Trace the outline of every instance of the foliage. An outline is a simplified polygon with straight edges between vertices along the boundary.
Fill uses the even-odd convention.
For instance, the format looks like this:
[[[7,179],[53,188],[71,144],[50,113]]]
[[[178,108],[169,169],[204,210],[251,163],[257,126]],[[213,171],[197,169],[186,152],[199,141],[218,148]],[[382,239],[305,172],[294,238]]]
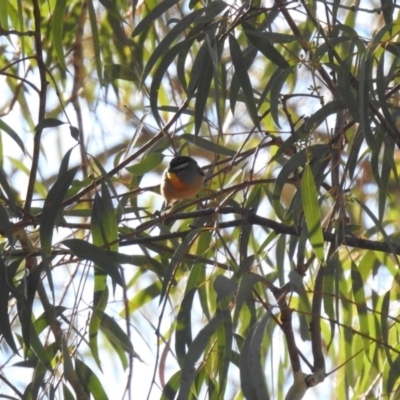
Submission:
[[[399,13],[395,2],[303,1],[252,2],[153,0],[148,1],[0,0],[0,72],[3,97],[0,106],[0,218],[1,238],[0,276],[1,392],[14,398],[139,398],[133,382],[140,369],[146,343],[152,355],[143,360],[155,372],[145,390],[149,399],[297,399],[312,391],[319,398],[400,398],[399,381],[400,348],[398,343],[399,265],[398,157],[400,144],[399,119]],[[160,216],[159,180],[172,155],[187,154],[196,158],[206,174],[206,183],[198,198],[180,201]],[[125,390],[110,389],[103,378],[110,362]]]

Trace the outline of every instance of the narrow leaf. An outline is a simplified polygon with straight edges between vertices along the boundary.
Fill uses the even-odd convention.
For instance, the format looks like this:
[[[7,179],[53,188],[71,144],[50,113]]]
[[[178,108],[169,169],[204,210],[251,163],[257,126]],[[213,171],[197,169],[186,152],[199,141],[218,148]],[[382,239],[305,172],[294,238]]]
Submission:
[[[63,36],[64,38],[63,32],[65,13],[66,6],[67,0],[56,0],[55,6],[52,17],[51,24],[52,38],[54,47],[58,60],[58,61],[63,69],[66,70],[66,66],[65,61],[63,43]]]
[[[1,119],[0,120],[0,130],[2,130],[8,134],[17,144],[20,147],[24,154],[25,154],[25,148],[23,142],[17,133],[7,124]]]
[[[35,132],[40,131],[46,128],[50,128],[59,126],[67,123],[55,118],[47,118],[40,121],[35,128]]]
[[[203,353],[208,343],[222,321],[222,316],[218,313],[198,334],[190,346],[183,365],[181,379],[181,383],[177,400],[188,400],[191,386],[195,379],[196,375],[196,371],[195,364]]]
[[[203,13],[204,13],[204,9],[199,9],[187,15],[174,26],[171,30],[161,41],[155,50],[150,56],[150,57],[146,64],[141,78],[141,82],[143,83],[153,67],[159,59],[162,59],[163,54],[167,51],[169,47],[178,37],[182,33]]]
[[[134,349],[132,343],[127,335],[115,320],[111,317],[105,313],[97,309],[98,310],[93,310],[100,316],[101,322],[101,329],[103,333],[105,333],[109,340],[121,346],[125,352],[129,353],[131,356],[135,356]]]
[[[289,64],[279,51],[275,48],[266,35],[261,35],[265,32],[258,32],[251,24],[244,22],[242,25],[245,33],[249,41],[269,60],[280,68],[284,69],[289,67]],[[287,38],[290,42],[296,38],[290,35],[286,35]]]
[[[199,51],[198,55],[196,59],[201,55],[202,59],[198,61],[200,63],[201,73],[201,81],[199,80],[197,87],[195,109],[195,136],[198,136],[203,120],[206,107],[207,101],[210,96],[210,90],[211,84],[213,77],[213,66],[211,57],[208,50],[207,46],[205,46],[205,51],[201,52]]]
[[[163,57],[155,73],[154,73],[150,89],[150,107],[152,111],[153,115],[157,122],[160,127],[163,125],[158,110],[158,95],[161,83],[168,68],[180,51],[185,48],[185,42],[181,42],[171,48]]]
[[[287,182],[287,180],[290,176],[296,169],[305,165],[307,161],[307,157],[316,162],[318,162],[323,159],[329,150],[329,146],[321,144],[319,144],[306,149],[302,150],[292,156],[283,166],[278,176],[273,190],[272,199],[272,204],[275,212],[280,219],[285,220],[284,211],[283,207],[280,202],[280,197],[284,186]]]
[[[167,293],[172,281],[174,277],[175,272],[178,267],[179,266],[183,256],[188,252],[188,249],[192,242],[196,237],[202,230],[202,228],[198,228],[192,230],[184,239],[175,252],[172,257],[170,264],[167,268],[164,278],[163,285],[160,298],[160,305],[165,297]]]
[[[311,244],[319,261],[324,264],[324,239],[321,224],[321,218],[320,209],[318,201],[317,190],[312,172],[309,164],[306,164],[301,183],[301,191],[303,207],[306,223]]]
[[[133,165],[126,168],[132,175],[137,175],[139,176],[143,175],[148,172],[153,171],[156,167],[160,166],[164,157],[162,154],[158,153],[153,153],[148,155],[138,162]]]
[[[269,395],[266,386],[264,373],[261,361],[261,345],[266,326],[269,320],[269,314],[265,313],[261,319],[253,326],[247,334],[245,341],[243,345],[240,357],[240,368],[241,388],[246,399],[259,400],[269,400]]]
[[[57,219],[60,215],[61,205],[77,171],[81,167],[76,167],[59,176],[57,180],[49,191],[44,203],[42,217],[41,215],[40,234],[41,244],[43,252],[46,256],[51,256],[51,250],[52,240],[53,234],[53,230],[57,222]]]
[[[196,136],[188,133],[179,136],[179,139],[189,142],[204,150],[205,150],[214,154],[220,154],[229,157],[233,157],[237,152],[229,148],[213,142],[200,136]]]
[[[141,20],[132,33],[132,38],[138,35],[146,29],[148,29],[153,22],[158,18],[166,13],[166,11],[175,5],[179,0],[165,0],[160,3],[153,9],[149,13],[146,17]]]
[[[229,35],[229,39],[230,51],[232,59],[233,64],[244,95],[246,106],[254,125],[259,126],[259,120],[256,105],[254,98],[253,90],[249,76],[243,59],[243,55],[239,44],[236,39],[233,35]]]
[[[19,353],[17,349],[12,332],[10,319],[9,316],[9,297],[11,285],[14,275],[13,277],[14,272],[11,268],[7,268],[1,257],[0,259],[0,336],[2,336],[10,347],[14,353]]]
[[[342,111],[346,108],[345,103],[341,100],[333,100],[325,105],[320,109],[308,118],[304,127],[304,130],[309,133],[313,131],[324,121],[332,114]]]
[[[352,261],[351,268],[351,275],[352,289],[357,310],[358,314],[360,327],[360,332],[366,337],[363,337],[364,349],[366,355],[369,355],[370,340],[368,337],[370,334],[370,329],[368,317],[368,310],[366,302],[364,287],[364,283],[361,276],[357,266]]]
[[[95,58],[96,68],[99,81],[102,85],[103,80],[102,73],[102,64],[100,46],[98,26],[97,16],[94,7],[93,0],[88,0],[87,5],[88,3],[88,10],[91,29],[91,37],[93,41],[93,45]]]
[[[122,279],[119,272],[119,265],[113,261],[107,252],[99,248],[94,245],[83,240],[77,239],[69,239],[61,242],[62,244],[71,249],[72,252],[78,257],[82,259],[90,260],[100,268],[107,274],[112,278],[113,282],[117,283],[118,285],[123,286]]]
[[[172,375],[172,376],[164,387],[162,393],[160,400],[174,400],[177,392],[179,390],[181,378],[181,371],[177,371],[176,373]]]
[[[17,212],[17,208],[16,201],[14,194],[8,182],[7,177],[2,167],[0,165],[0,184],[8,198],[10,207],[12,211]]]
[[[289,76],[293,73],[294,67],[292,66],[282,70],[278,69],[271,77],[269,81],[273,83],[270,86],[270,106],[271,116],[273,119],[275,124],[280,128],[279,119],[279,109],[281,92],[284,85]]]
[[[108,400],[108,397],[99,379],[94,373],[84,362],[77,358],[75,360],[75,367],[76,373],[80,381],[82,386],[86,387],[90,392],[95,400]]]
[[[14,246],[15,238],[13,234],[12,225],[10,221],[10,217],[6,209],[0,204],[0,229],[1,233],[5,235],[9,242],[10,246]]]

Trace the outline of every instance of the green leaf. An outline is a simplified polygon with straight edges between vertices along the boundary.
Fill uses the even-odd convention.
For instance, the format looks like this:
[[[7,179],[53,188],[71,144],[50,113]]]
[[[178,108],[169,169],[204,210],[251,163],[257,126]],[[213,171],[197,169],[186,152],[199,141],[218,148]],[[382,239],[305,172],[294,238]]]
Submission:
[[[74,126],[71,126],[70,124],[70,133],[73,138],[77,141],[79,142],[80,134],[80,132],[78,128]]]
[[[14,246],[15,240],[13,233],[12,225],[10,221],[10,217],[6,209],[0,204],[0,227],[1,233],[5,235],[9,242],[9,246]]]
[[[325,105],[312,115],[308,118],[305,124],[304,129],[307,134],[313,131],[332,114],[342,111],[346,108],[345,103],[341,100],[333,100]]]
[[[280,96],[284,85],[289,76],[292,74],[295,68],[294,66],[281,70],[279,69],[271,76],[270,81],[272,83],[270,87],[270,106],[271,116],[278,127],[280,127],[279,120],[279,114]]]
[[[240,88],[240,83],[238,77],[235,72],[232,77],[228,91],[231,113],[235,114],[236,104],[238,100]],[[249,48],[245,49],[243,55],[244,60],[246,69],[249,69],[253,63],[258,53],[257,49],[249,47]]]
[[[174,400],[177,392],[179,390],[181,378],[181,370],[180,370],[175,373],[172,376],[164,387],[162,393],[160,400]]]
[[[9,201],[10,207],[12,211],[17,212],[17,207],[15,197],[13,192],[8,182],[7,177],[2,167],[0,165],[0,184],[2,188],[6,194]]]
[[[118,250],[118,233],[116,217],[111,197],[106,185],[103,181],[101,187],[101,193],[96,193],[93,205],[91,222],[93,243],[96,246],[114,250]],[[108,295],[107,278],[105,272],[97,265],[95,265],[94,272],[93,305],[95,311],[104,311],[107,305],[108,299]],[[100,369],[101,369],[98,346],[98,333],[101,321],[96,312],[94,312],[91,318],[89,328],[89,342],[92,353]]]
[[[77,358],[75,360],[75,367],[76,373],[82,386],[87,388],[93,396],[94,400],[108,400],[108,397],[98,377],[94,373],[84,362]]]
[[[99,33],[98,28],[98,24],[96,12],[94,7],[93,0],[88,0],[87,5],[88,3],[88,10],[89,18],[91,29],[91,37],[93,41],[93,44],[95,59],[96,68],[98,77],[100,84],[103,84],[102,69],[102,64],[100,46]]]
[[[94,157],[92,158],[100,172],[102,176],[102,177],[107,184],[109,188],[115,197],[116,198],[118,198],[119,197],[117,192],[111,180],[109,175],[104,168],[102,164],[97,158]]]
[[[105,64],[104,67],[104,79],[109,80],[117,79],[124,80],[132,82],[140,82],[137,71],[131,68],[124,65],[116,64]]]
[[[290,176],[296,169],[305,165],[308,158],[316,163],[321,162],[329,151],[329,146],[322,144],[318,144],[306,149],[302,150],[292,156],[283,166],[276,180],[272,195],[272,205],[276,214],[280,219],[285,220],[285,212],[280,202],[280,196],[284,186]]]
[[[364,287],[364,283],[362,279],[361,275],[356,265],[352,261],[351,266],[351,275],[352,289],[357,310],[358,314],[360,327],[359,326],[360,332],[364,335],[363,340],[365,353],[368,357],[370,348],[370,340],[368,337],[370,334],[370,329],[368,317],[368,310],[366,302]]]
[[[126,168],[132,175],[135,175],[140,176],[151,171],[160,166],[164,157],[162,154],[158,153],[153,153],[148,155],[138,162]]]
[[[99,0],[101,4],[105,7],[110,14],[121,23],[124,22],[123,19],[120,14],[118,6],[118,3],[112,0]]]
[[[8,134],[17,144],[20,147],[24,154],[25,154],[25,148],[23,142],[17,133],[7,124],[1,119],[0,120],[0,130],[2,130]]]
[[[245,304],[249,301],[251,301],[253,288],[256,283],[259,282],[260,278],[258,275],[250,273],[251,274],[243,274],[240,280],[237,292],[236,298],[236,302],[234,314],[233,322],[235,326],[238,324],[240,312]]]
[[[389,373],[386,386],[386,393],[392,393],[395,387],[395,385],[398,380],[400,376],[400,355],[397,355],[396,359],[394,361],[390,366]],[[399,397],[395,397],[393,398],[397,398]]]
[[[59,126],[67,123],[55,118],[45,118],[39,122],[35,128],[35,132],[40,131],[46,128],[50,128]]]
[[[185,31],[203,12],[204,14],[204,9],[199,9],[187,15],[174,26],[171,30],[161,41],[155,50],[150,56],[150,57],[146,64],[141,78],[141,82],[143,83],[153,67],[159,59],[161,59],[163,55],[168,49],[171,44],[177,39],[179,35]]]
[[[398,127],[397,129],[396,123],[389,109],[387,98],[386,99],[387,82],[391,77],[386,76],[385,71],[386,71],[385,66],[385,55],[387,54],[382,54],[378,61],[377,71],[376,76],[377,82],[376,89],[378,97],[379,103],[379,108],[381,109],[386,122],[389,125],[393,132],[398,132]],[[396,58],[397,61],[400,59]],[[395,65],[397,65],[396,61]]]
[[[62,382],[63,395],[64,400],[75,400],[75,397],[67,386],[63,383]]]
[[[62,203],[69,188],[79,167],[75,167],[59,177],[50,190],[44,202],[43,211],[41,218],[40,231],[40,237],[43,254],[47,256],[51,256],[51,248],[52,244],[53,230],[57,222],[57,218],[60,217],[60,212],[62,209]]]
[[[184,361],[181,376],[181,382],[178,395],[177,400],[187,400],[189,397],[190,389],[196,377],[196,371],[195,364],[203,352],[222,321],[222,315],[220,314],[228,311],[223,311],[212,318],[210,322],[203,328],[200,331],[190,346]]]
[[[152,283],[136,293],[135,293],[134,297],[129,300],[128,305],[128,309],[131,314],[140,309],[146,304],[150,302],[160,295],[161,291],[161,281],[157,281]],[[121,316],[126,312],[123,309],[120,313]]]
[[[204,228],[198,228],[192,230],[184,239],[173,254],[171,261],[165,272],[161,294],[160,299],[160,305],[167,294],[168,291],[174,277],[176,271],[180,264],[183,257],[188,251],[188,249],[192,242],[201,232]]]
[[[244,61],[242,52],[239,44],[236,39],[233,35],[229,35],[229,43],[232,60],[235,69],[235,73],[237,76],[244,95],[246,106],[254,125],[259,126],[259,120],[256,105],[254,98],[253,89],[251,83]]]
[[[199,50],[198,58],[200,54],[204,57],[199,61],[201,70],[201,78],[198,82],[196,94],[195,111],[195,136],[198,136],[201,128],[202,123],[204,119],[207,101],[212,96],[210,93],[211,84],[213,79],[214,73],[213,65],[212,60],[208,46],[204,45],[205,50],[201,54]]]
[[[65,62],[63,43],[64,34],[63,33],[66,4],[68,2],[65,0],[57,0],[55,3],[55,7],[53,13],[51,21],[51,25],[52,37],[54,48],[59,62],[62,68],[65,70],[67,69]]]
[[[390,310],[389,311],[390,302],[390,298],[391,292],[389,291],[391,290],[387,291],[383,297],[380,316],[381,318],[381,322],[382,340],[384,345],[384,349],[387,359],[390,365],[393,362],[392,355],[389,348],[389,329],[388,318]]]
[[[68,239],[60,242],[67,247],[79,258],[92,261],[95,265],[102,269],[103,273],[104,272],[112,278],[113,282],[121,286],[123,286],[122,278],[119,272],[119,265],[113,261],[107,252],[99,248],[94,245],[83,240],[77,239]]]
[[[319,261],[323,264],[325,263],[324,256],[324,238],[321,223],[321,215],[319,206],[317,189],[311,169],[308,163],[305,166],[301,183],[301,193],[304,213],[309,236],[310,241],[312,246]]]
[[[185,42],[181,42],[171,48],[163,57],[155,73],[154,73],[150,89],[150,107],[152,111],[153,115],[157,122],[160,127],[164,126],[163,125],[158,110],[158,93],[163,79],[166,72],[170,65],[181,50],[185,48],[186,45]]]
[[[201,266],[195,265],[190,272],[188,280],[185,289],[185,293],[180,305],[177,318],[177,323],[175,333],[175,349],[178,362],[181,368],[183,367],[184,360],[186,356],[186,347],[192,343],[192,323],[191,316],[194,297],[197,292],[198,286],[200,286],[201,272]]]
[[[366,141],[372,152],[377,148],[377,144],[374,136],[372,132],[371,126],[369,105],[370,97],[370,88],[372,72],[373,56],[368,52],[362,56],[360,60],[359,81],[359,86],[358,97],[360,113],[360,126],[363,133]]]
[[[240,360],[240,372],[241,388],[246,399],[259,400],[268,400],[269,396],[266,385],[264,372],[261,361],[262,357],[261,352],[262,343],[266,327],[270,317],[267,311],[257,323],[253,325],[247,335],[241,351]]]
[[[219,398],[223,398],[223,397],[227,383],[228,371],[230,366],[232,350],[233,334],[233,327],[232,318],[230,312],[224,312],[221,314],[223,322],[217,329],[218,360],[219,394]]]
[[[102,311],[98,309],[92,309],[100,317],[101,323],[101,329],[102,331],[112,343],[116,344],[122,347],[124,351],[131,355],[131,356],[135,356],[134,348],[130,339],[127,335],[115,320],[107,314]]]
[[[73,379],[75,377],[75,373],[71,357],[69,350],[68,345],[64,336],[63,336],[61,340],[62,340],[62,345],[63,365],[63,369],[66,379],[69,380]]]
[[[337,73],[338,87],[341,94],[342,99],[346,105],[355,121],[360,122],[360,114],[357,102],[357,98],[352,87],[351,76],[349,69],[346,62],[343,62],[338,69]]]
[[[260,32],[254,28],[251,24],[244,22],[242,24],[245,33],[249,41],[268,59],[280,68],[284,69],[290,67],[289,63],[273,45],[268,38],[268,33]],[[296,40],[294,36],[289,35],[285,35],[286,39],[286,42]]]
[[[218,154],[229,157],[233,157],[236,153],[236,151],[229,148],[213,142],[200,136],[196,136],[188,133],[185,133],[181,135],[180,134],[179,138],[196,146],[213,154]]]
[[[9,29],[8,18],[9,18],[8,13],[8,2],[6,1],[2,2],[0,2],[0,25],[1,25],[3,29],[7,30]]]
[[[45,365],[42,360],[38,360],[35,369],[31,384],[27,385],[27,389],[24,393],[28,395],[23,397],[25,399],[35,399],[39,398],[39,391],[43,386],[47,371],[48,369],[52,374],[51,364],[49,370],[49,364],[48,360],[53,359],[58,351],[57,347],[55,342],[47,346],[46,351],[40,343],[41,348],[41,357],[46,361],[47,367]],[[38,337],[37,340],[40,342]]]
[[[111,197],[106,184],[102,181],[101,186],[101,196],[97,192],[93,206],[92,218],[91,222],[92,224],[93,244],[97,246],[106,248],[114,252],[118,252],[118,228],[115,209],[114,210],[113,200]]]
[[[132,33],[132,38],[138,35],[145,30],[149,28],[152,23],[157,19],[166,13],[166,11],[178,3],[178,0],[165,0],[160,3],[153,9],[149,13],[146,17],[141,20]]]
[[[53,373],[53,368],[51,364],[51,362],[52,356],[49,356],[48,351],[49,349],[46,350],[43,345],[31,321],[28,322],[31,324],[30,335],[30,344],[35,354],[43,365],[49,372]]]
[[[0,256],[0,336],[2,336],[10,347],[14,353],[19,353],[17,349],[12,332],[10,319],[9,316],[9,298],[10,290],[13,286],[12,283],[14,276],[15,271],[12,270],[12,268],[7,268],[7,267]]]
[[[396,250],[393,245],[393,243],[391,239],[386,232],[383,226],[379,221],[374,212],[371,211],[370,208],[356,198],[353,199],[358,203],[371,219],[374,223],[376,227],[382,235],[384,238],[390,250],[393,254],[396,254]],[[398,263],[398,261],[396,258],[396,262]]]

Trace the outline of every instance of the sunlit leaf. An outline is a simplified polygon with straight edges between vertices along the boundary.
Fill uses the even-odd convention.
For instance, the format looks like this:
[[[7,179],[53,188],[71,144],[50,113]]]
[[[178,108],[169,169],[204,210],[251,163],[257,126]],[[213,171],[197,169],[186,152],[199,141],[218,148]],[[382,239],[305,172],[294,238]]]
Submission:
[[[84,362],[77,358],[75,360],[75,367],[76,373],[80,380],[82,386],[86,387],[90,392],[95,400],[108,400],[108,397],[106,393],[100,380],[94,373]]]
[[[309,164],[306,164],[303,173],[301,184],[301,190],[302,200],[305,218],[310,241],[317,257],[321,263],[324,263],[324,238],[321,223],[321,217],[317,190],[312,172]]]
[[[178,395],[177,400],[186,400],[189,395],[191,386],[196,376],[196,371],[195,364],[203,353],[207,344],[216,331],[222,320],[222,315],[217,314],[198,334],[191,344],[183,364],[181,378],[181,382]]]

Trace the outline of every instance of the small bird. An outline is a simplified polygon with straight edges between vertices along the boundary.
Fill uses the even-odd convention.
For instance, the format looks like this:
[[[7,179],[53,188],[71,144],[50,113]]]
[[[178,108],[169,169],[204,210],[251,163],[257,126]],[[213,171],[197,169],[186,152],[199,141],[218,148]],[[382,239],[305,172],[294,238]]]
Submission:
[[[204,173],[193,158],[186,156],[177,156],[172,159],[168,167],[164,172],[161,184],[161,192],[165,200],[165,209],[175,200],[187,199],[199,193],[203,186],[204,182]]]

